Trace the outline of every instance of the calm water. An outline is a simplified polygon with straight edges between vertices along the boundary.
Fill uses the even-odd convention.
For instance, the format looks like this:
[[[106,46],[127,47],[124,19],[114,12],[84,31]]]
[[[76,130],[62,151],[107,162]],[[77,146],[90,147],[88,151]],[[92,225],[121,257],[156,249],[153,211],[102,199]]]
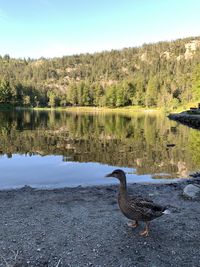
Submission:
[[[129,182],[135,182],[164,181],[181,177],[187,177],[189,173],[200,169],[200,131],[192,129],[169,120],[164,116],[152,114],[137,114],[130,116],[109,114],[103,115],[81,114],[62,112],[15,111],[13,112],[0,112],[0,188],[15,188],[27,185],[35,187],[50,188],[66,186],[91,185],[98,184],[115,183],[114,179],[104,178],[105,174],[116,168],[122,168],[126,171]]]

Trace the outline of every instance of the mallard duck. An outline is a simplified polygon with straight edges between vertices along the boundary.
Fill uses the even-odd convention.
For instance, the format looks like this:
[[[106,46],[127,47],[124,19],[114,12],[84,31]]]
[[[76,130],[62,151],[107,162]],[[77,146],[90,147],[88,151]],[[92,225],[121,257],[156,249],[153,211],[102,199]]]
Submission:
[[[120,182],[118,198],[118,203],[120,208],[122,212],[127,218],[131,220],[128,224],[129,227],[135,228],[139,225],[138,222],[140,221],[144,221],[146,225],[145,229],[139,234],[142,236],[148,236],[149,234],[149,221],[150,221],[161,216],[166,213],[167,214],[170,212],[164,207],[160,205],[156,204],[152,201],[141,197],[137,197],[129,196],[127,192],[127,187],[125,171],[118,169],[116,170],[115,170],[111,173],[107,174],[106,177],[113,177],[117,178]]]

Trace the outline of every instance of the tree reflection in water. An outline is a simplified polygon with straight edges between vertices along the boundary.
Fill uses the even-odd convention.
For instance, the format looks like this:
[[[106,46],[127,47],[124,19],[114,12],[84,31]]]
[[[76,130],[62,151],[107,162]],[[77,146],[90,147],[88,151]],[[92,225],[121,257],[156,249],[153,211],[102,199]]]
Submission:
[[[89,162],[97,162],[122,167],[130,167],[136,169],[137,174],[151,174],[155,178],[164,178],[187,177],[188,173],[199,169],[200,165],[200,132],[169,120],[164,115],[156,114],[143,114],[135,113],[134,115],[106,114],[71,113],[52,111],[48,112],[44,111],[13,111],[11,112],[0,112],[0,153],[12,158],[12,154],[45,155],[62,155],[64,161]]]

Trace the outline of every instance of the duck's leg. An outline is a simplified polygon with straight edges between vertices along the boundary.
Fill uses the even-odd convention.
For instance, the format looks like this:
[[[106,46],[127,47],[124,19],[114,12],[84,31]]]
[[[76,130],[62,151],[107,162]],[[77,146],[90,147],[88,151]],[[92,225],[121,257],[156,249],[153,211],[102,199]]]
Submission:
[[[128,226],[132,228],[135,228],[139,225],[137,220],[133,221],[131,221],[127,223]]]
[[[149,235],[149,222],[144,223],[146,224],[145,230],[141,232],[140,233],[141,236],[145,236],[145,237]]]

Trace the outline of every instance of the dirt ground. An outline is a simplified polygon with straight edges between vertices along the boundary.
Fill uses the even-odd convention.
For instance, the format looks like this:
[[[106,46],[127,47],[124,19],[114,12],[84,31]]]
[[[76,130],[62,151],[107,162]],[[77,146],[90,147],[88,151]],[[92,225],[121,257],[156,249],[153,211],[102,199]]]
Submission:
[[[129,184],[130,193],[147,197],[163,205],[168,205],[171,211],[171,215],[165,215],[151,222],[150,237],[140,237],[139,232],[144,228],[143,223],[136,229],[127,228],[127,219],[120,213],[117,203],[117,186],[82,187],[51,190],[39,190],[26,187],[18,190],[0,191],[0,267],[10,266],[19,267],[42,267],[46,266],[53,267],[69,266],[76,267],[94,266],[125,267],[141,266],[148,267],[179,266],[196,267],[200,265],[200,202],[187,199],[182,196],[182,191],[188,181],[163,185],[165,184]]]

